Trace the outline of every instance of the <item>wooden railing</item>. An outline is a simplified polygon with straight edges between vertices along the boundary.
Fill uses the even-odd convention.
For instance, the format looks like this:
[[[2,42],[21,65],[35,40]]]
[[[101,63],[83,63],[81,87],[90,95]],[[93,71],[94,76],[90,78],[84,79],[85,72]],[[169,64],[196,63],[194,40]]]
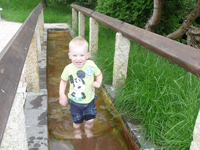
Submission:
[[[117,37],[121,38],[116,42],[115,47],[119,46],[119,50],[115,50],[115,55],[114,64],[113,71],[114,69],[113,76],[113,87],[119,87],[125,83],[127,68],[123,68],[128,65],[127,57],[129,52],[129,44],[123,51],[123,55],[126,56],[121,59],[121,57],[117,56],[116,53],[120,53],[120,49],[121,49],[120,45],[124,45],[122,39],[127,38],[126,43],[128,43],[127,40],[131,40],[150,50],[164,58],[176,64],[192,73],[196,75],[200,75],[200,52],[199,50],[167,38],[159,35],[137,27],[122,21],[113,18],[97,12],[93,10],[86,8],[73,4],[71,4],[72,9],[73,21],[72,26],[73,30],[76,30],[77,22],[77,10],[79,13],[79,35],[84,37],[84,25],[80,25],[84,23],[84,15],[90,17],[90,22],[94,22],[93,20],[104,25],[109,28],[117,32]],[[90,30],[90,36],[94,34],[98,36],[98,30],[94,31]],[[92,41],[88,42],[92,45],[91,43],[96,41]],[[95,51],[97,51],[98,47],[99,46],[95,46],[97,47]],[[95,48],[89,48],[90,50]],[[94,38],[89,38],[92,39]],[[122,66],[123,63],[123,67]]]
[[[38,30],[43,30],[43,21],[40,21],[43,19],[42,4],[38,4],[38,5],[31,13],[27,18],[20,28],[17,32],[5,47],[0,54],[0,121],[0,142],[1,144],[5,130],[12,106],[16,93],[21,75],[23,67],[24,67],[25,61],[27,61],[26,68],[29,74],[38,74],[37,61],[37,56],[33,56],[33,51],[35,51],[38,56],[37,39],[39,35],[41,39],[43,35],[43,31],[39,32]],[[28,85],[32,85],[29,91],[35,91],[39,90],[39,79],[39,75],[35,75],[33,81],[26,80]],[[37,67],[28,66],[30,65],[34,65]]]
[[[113,81],[112,85],[108,91],[112,93],[114,88],[124,86],[127,74],[128,59],[129,55],[130,44],[129,40],[139,44],[147,49],[148,49],[166,59],[174,63],[195,75],[200,76],[200,50],[180,43],[175,41],[159,35],[145,30],[132,25],[102,14],[90,9],[86,8],[73,4],[71,4],[72,10],[72,28],[74,31],[77,30],[77,11],[79,15],[79,36],[84,37],[85,33],[85,15],[90,17],[89,52],[92,54],[98,52],[98,33],[99,31],[98,26],[98,22],[113,30],[117,32],[116,34],[115,49],[114,61],[113,72]],[[199,111],[193,133],[193,140],[191,143],[190,150],[195,150],[199,148],[200,144],[198,139],[200,138],[199,130],[200,120],[200,111]]]

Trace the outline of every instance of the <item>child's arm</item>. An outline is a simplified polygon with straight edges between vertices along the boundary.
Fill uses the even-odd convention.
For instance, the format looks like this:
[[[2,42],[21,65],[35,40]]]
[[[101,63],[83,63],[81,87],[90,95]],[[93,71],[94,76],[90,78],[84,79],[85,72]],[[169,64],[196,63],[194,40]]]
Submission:
[[[101,86],[102,81],[103,77],[102,73],[96,77],[96,81],[93,82],[93,87],[98,88]]]
[[[59,96],[59,102],[62,106],[66,106],[66,105],[68,101],[68,99],[66,95],[65,96],[66,85],[67,87],[67,82],[61,79],[59,89],[59,94],[60,98]]]

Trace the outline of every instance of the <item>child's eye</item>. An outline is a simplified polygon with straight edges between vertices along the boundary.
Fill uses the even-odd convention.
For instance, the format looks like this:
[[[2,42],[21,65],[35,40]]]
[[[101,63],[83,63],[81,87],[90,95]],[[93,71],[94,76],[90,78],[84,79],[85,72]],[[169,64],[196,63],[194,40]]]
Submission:
[[[75,57],[78,55],[73,55]]]

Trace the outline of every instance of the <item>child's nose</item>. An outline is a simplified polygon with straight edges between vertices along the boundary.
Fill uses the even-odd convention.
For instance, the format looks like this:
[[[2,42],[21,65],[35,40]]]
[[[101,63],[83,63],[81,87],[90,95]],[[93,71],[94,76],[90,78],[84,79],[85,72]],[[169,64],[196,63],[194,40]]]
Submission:
[[[78,55],[78,59],[81,59],[83,57],[79,56]]]

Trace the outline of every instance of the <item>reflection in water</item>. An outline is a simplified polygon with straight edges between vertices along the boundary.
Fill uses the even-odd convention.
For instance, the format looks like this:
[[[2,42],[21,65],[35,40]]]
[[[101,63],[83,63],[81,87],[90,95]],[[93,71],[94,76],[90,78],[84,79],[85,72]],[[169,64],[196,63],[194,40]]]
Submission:
[[[97,116],[94,123],[94,127],[91,129],[91,133],[95,136],[91,138],[87,138],[85,132],[89,134],[89,131],[84,131],[84,125],[81,126],[81,133],[82,139],[73,139],[74,134],[73,125],[69,111],[69,104],[65,107],[61,106],[58,101],[59,95],[59,91],[58,93],[59,88],[60,76],[65,66],[69,63],[71,63],[68,57],[68,46],[69,42],[72,38],[70,32],[67,30],[62,30],[58,31],[48,30],[47,55],[47,80],[49,107],[48,115],[49,131],[49,140],[50,150],[123,150],[134,149],[129,147],[124,143],[126,143],[122,137],[121,132],[122,134],[122,125],[119,120],[112,115],[112,111],[109,109],[101,98],[100,94],[100,90],[97,90],[96,93],[98,97],[95,102],[97,109]]]

